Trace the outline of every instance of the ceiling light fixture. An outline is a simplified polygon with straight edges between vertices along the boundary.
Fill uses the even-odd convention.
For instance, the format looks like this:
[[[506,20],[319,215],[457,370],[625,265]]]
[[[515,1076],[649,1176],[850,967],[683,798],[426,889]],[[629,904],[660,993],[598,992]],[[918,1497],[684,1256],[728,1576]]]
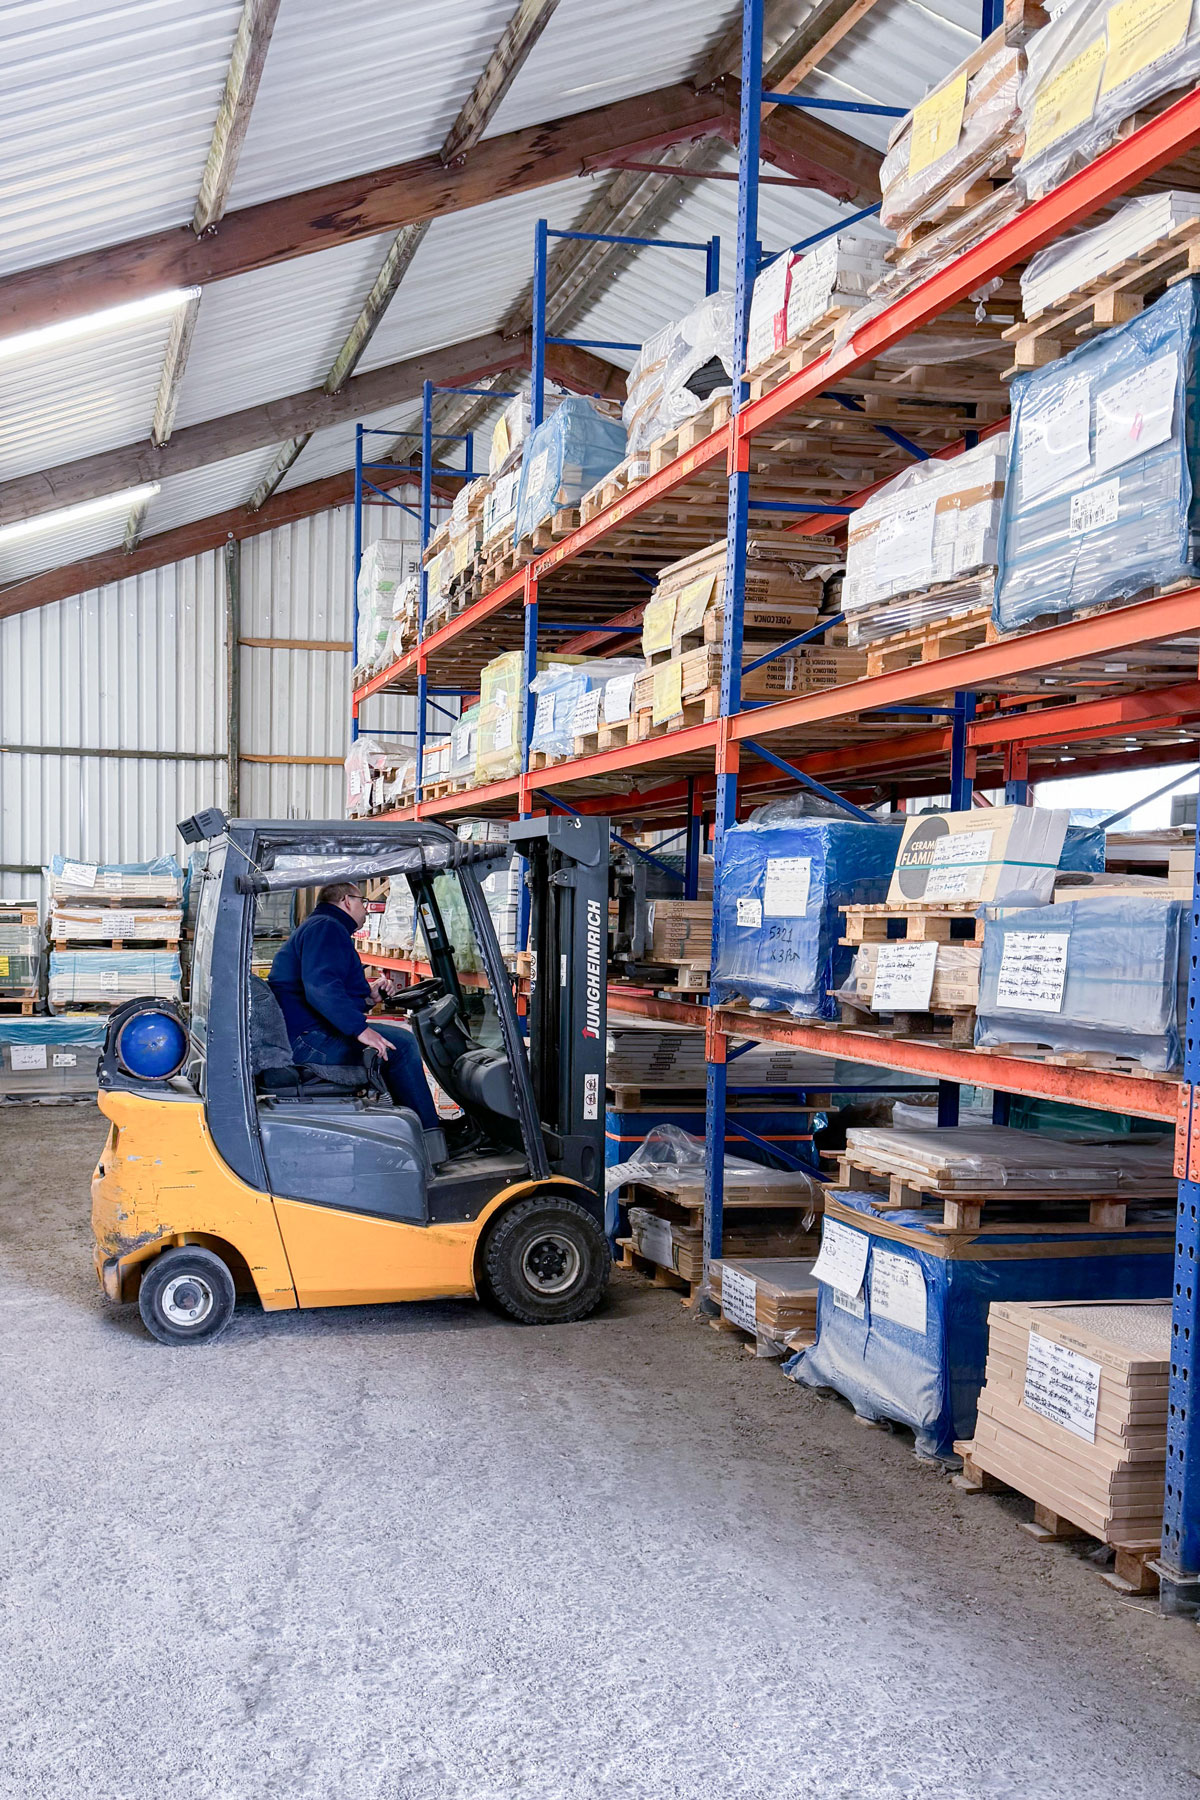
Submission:
[[[174,289],[4,338],[0,338],[0,364],[55,348],[61,345],[155,318],[176,310],[197,296],[201,289],[193,287],[185,289]]]
[[[0,547],[32,536],[65,528],[111,513],[121,512],[145,503],[159,493],[161,484],[149,483],[126,489],[110,495],[0,526]]]

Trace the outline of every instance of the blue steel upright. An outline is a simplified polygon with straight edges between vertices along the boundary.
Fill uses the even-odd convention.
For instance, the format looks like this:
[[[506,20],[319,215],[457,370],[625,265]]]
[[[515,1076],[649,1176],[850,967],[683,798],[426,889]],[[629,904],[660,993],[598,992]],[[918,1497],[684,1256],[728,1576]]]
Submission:
[[[758,205],[763,27],[763,0],[744,0],[743,11],[736,273],[734,328],[733,410],[735,417],[749,394],[744,378],[751,294],[759,262]],[[740,445],[728,473],[728,489],[720,716],[723,722],[740,709],[746,562],[748,543],[749,493],[748,446]],[[726,1130],[727,1070],[723,1055],[707,1064],[706,1171],[704,1226],[704,1261],[721,1255],[723,1232],[723,1165]],[[718,747],[714,846],[714,869],[720,869],[726,832],[737,822],[737,772],[724,767],[724,747]]]
[[[363,501],[362,494],[363,472],[363,427],[361,422],[356,424],[355,448],[354,521],[352,609],[352,670],[358,667],[359,653],[358,591],[363,549]],[[358,712],[351,711],[351,742],[356,741],[359,735]]]

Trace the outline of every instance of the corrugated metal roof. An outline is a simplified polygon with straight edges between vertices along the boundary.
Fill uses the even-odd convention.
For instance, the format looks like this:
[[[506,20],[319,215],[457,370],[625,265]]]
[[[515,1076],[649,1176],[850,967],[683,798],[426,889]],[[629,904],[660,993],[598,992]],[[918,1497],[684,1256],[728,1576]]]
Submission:
[[[48,531],[38,533],[9,542],[0,541],[0,584],[16,581],[45,570],[56,568],[118,546],[123,540],[127,510],[118,508],[99,517],[89,516]]]
[[[150,502],[143,528],[143,536],[152,535],[244,504],[270,468],[275,455],[273,447],[237,456],[164,480],[159,493]]]
[[[206,158],[241,9],[240,0],[28,0],[0,10],[0,204],[0,274],[190,220]]]
[[[355,458],[355,422],[345,421],[315,433],[280,485],[283,491],[326,476],[353,469]],[[392,436],[419,424],[420,404],[416,403],[367,416],[361,422],[366,428],[387,429],[387,435],[368,439],[364,447],[364,461],[381,460],[390,449]],[[389,506],[388,511],[399,510]]]
[[[799,92],[820,97],[912,107],[979,42],[979,5],[972,0],[881,0],[825,59],[820,70],[802,83]],[[896,120],[859,114],[825,115],[841,130],[883,150]]]

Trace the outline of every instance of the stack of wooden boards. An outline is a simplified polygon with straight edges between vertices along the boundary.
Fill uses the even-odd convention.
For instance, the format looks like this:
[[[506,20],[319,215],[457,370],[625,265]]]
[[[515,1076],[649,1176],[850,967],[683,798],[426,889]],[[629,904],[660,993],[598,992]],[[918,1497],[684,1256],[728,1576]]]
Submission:
[[[811,1175],[757,1167],[727,1157],[724,1182],[724,1248],[728,1256],[815,1258],[819,1250],[818,1219],[822,1196]],[[704,1279],[703,1238],[704,1190],[702,1169],[682,1171],[675,1177],[669,1169],[659,1168],[650,1181],[632,1180],[618,1190],[619,1198],[628,1205],[629,1238],[621,1241],[630,1267],[640,1260],[668,1273],[695,1298]]]
[[[727,1257],[709,1263],[709,1291],[725,1325],[746,1333],[768,1354],[781,1354],[807,1346],[815,1340],[819,1285],[812,1275],[813,1261],[806,1258],[774,1257],[733,1260]]]
[[[1061,1521],[1118,1548],[1117,1582],[1140,1591],[1149,1584],[1143,1573],[1146,1559],[1157,1554],[1161,1536],[1165,1471],[1171,1332],[1170,1300],[1087,1303],[993,1303],[989,1313],[989,1355],[974,1437],[955,1446],[964,1459],[964,1482],[982,1486],[981,1477],[990,1475],[1035,1501],[1037,1535],[1062,1536]]]

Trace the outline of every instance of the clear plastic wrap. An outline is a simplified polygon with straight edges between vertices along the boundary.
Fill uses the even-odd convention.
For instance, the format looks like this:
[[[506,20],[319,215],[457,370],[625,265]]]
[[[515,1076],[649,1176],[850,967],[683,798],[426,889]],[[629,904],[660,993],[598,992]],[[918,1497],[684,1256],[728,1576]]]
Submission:
[[[1171,1200],[1173,1193],[1173,1140],[1168,1136],[1153,1144],[1091,1144],[1059,1138],[1055,1132],[1033,1132],[983,1123],[939,1128],[932,1120],[928,1128],[850,1127],[845,1136],[851,1163],[860,1155],[862,1167],[903,1176],[910,1187],[929,1193],[1002,1193],[1016,1197],[1023,1193]]]
[[[1169,236],[1175,226],[1200,216],[1200,194],[1183,191],[1165,191],[1128,200],[1113,215],[1097,225],[1059,238],[1035,254],[1021,274],[1022,307],[1026,320],[1034,320],[1049,307],[1074,294],[1099,277]]]
[[[475,749],[475,779],[482,783],[507,779],[520,773],[525,713],[524,651],[514,650],[502,654],[484,667],[480,677],[480,697]]]
[[[346,811],[348,817],[362,816],[370,812],[372,800],[372,783],[393,754],[380,740],[365,736],[361,736],[352,742],[344,762],[346,774]]]
[[[623,417],[629,455],[639,453],[705,407],[715,394],[731,390],[733,346],[733,296],[725,291],[710,295],[681,318],[669,324],[644,342],[628,378]]]
[[[609,1166],[604,1173],[607,1194],[634,1183],[669,1197],[703,1194],[707,1161],[705,1139],[691,1136],[678,1126],[666,1124],[653,1127],[629,1160]],[[823,1203],[823,1188],[818,1179],[802,1171],[774,1169],[726,1154],[724,1168],[727,1181],[740,1177],[777,1196],[783,1192],[795,1195],[798,1205],[809,1201],[812,1213],[818,1213]]]
[[[27,998],[37,990],[41,960],[41,941],[36,902],[29,902],[29,909],[33,915],[33,922],[27,924],[15,919],[0,918],[0,996],[11,998]]]
[[[524,447],[532,429],[531,393],[527,390],[512,397],[493,428],[489,449],[489,475],[495,479],[515,469],[522,456]],[[564,397],[546,388],[543,399],[543,421],[549,419],[562,403]]]
[[[872,637],[885,637],[898,629],[889,602],[938,584],[960,582],[968,575],[996,565],[1009,449],[1007,433],[1000,433],[949,460],[929,459],[904,470],[870,497],[850,519],[842,607],[851,622],[870,609]],[[979,601],[975,589],[964,584],[960,602],[937,602],[942,617],[952,617]]]
[[[181,965],[176,951],[118,951],[117,950],[53,951],[49,959],[48,999],[51,1009],[83,1003],[119,1003],[128,999],[146,996],[178,999],[180,995]]]
[[[981,1049],[1010,1044],[1041,1044],[1057,1053],[1100,1052],[1135,1060],[1146,1070],[1161,1072],[1176,1068],[1180,1058],[1178,1019],[1181,901],[1138,897],[1068,901],[1049,907],[988,915],[985,929],[975,1041]]]
[[[458,780],[474,779],[480,712],[480,704],[476,702],[464,710],[452,731],[449,770],[449,779]]]
[[[716,880],[712,996],[717,1003],[741,998],[757,1009],[786,1011],[797,1017],[837,1018],[837,1005],[832,995],[844,983],[852,962],[850,950],[839,943],[843,931],[838,909],[848,903],[868,903],[884,900],[902,831],[897,824],[815,819],[775,828],[741,824],[729,831]]]
[[[600,721],[603,691],[610,681],[636,677],[645,667],[641,659],[593,659],[576,663],[554,662],[529,685],[537,703],[530,749],[547,755],[566,757],[573,753],[575,736],[595,732]],[[594,704],[579,711],[580,727],[576,730],[578,704],[592,694],[597,695]]]
[[[101,1014],[75,1014],[58,1017],[0,1017],[0,1099],[13,1100],[95,1098],[99,1051],[103,1044],[107,1021]]]
[[[1027,73],[1021,88],[1021,129],[1025,147],[1016,171],[1031,199],[1038,196],[1093,160],[1116,139],[1120,125],[1131,115],[1172,90],[1194,84],[1200,74],[1200,0],[1145,6],[1134,0],[1114,0],[1107,6],[1093,0],[1070,0],[1027,45]]]
[[[879,218],[884,226],[894,229],[915,219],[937,216],[938,202],[955,190],[1006,167],[1018,118],[1024,56],[1018,48],[1000,47],[971,76],[961,67],[944,80],[895,128],[879,173],[884,198]]]
[[[876,233],[851,229],[829,237],[806,253],[786,251],[774,259],[756,278],[751,299],[746,365],[751,372],[795,340],[808,328],[831,313],[862,307],[875,283],[885,274],[887,241]]]
[[[415,902],[410,883],[401,876],[391,878],[384,912],[371,920],[371,937],[386,950],[403,957],[412,957],[415,938]]]
[[[119,908],[56,901],[51,908],[48,933],[52,941],[75,940],[119,941],[179,939],[181,932],[183,915],[181,907],[140,907],[135,905]]]
[[[626,453],[625,431],[621,423],[606,416],[586,398],[571,396],[530,435],[522,464],[514,530],[517,540],[527,535],[559,508],[577,505],[587,491],[622,460]]]
[[[163,856],[144,862],[98,864],[79,862],[55,853],[45,871],[51,899],[86,899],[95,902],[114,898],[153,901],[181,901],[184,875],[174,856]]]
[[[994,616],[1001,630],[1017,629],[1044,615],[1063,615],[1174,582],[1199,572],[1194,472],[1199,454],[1195,351],[1200,330],[1196,279],[1180,282],[1137,318],[1080,346],[1059,362],[1014,379],[1008,473]]]
[[[499,547],[512,541],[515,527],[521,476],[519,467],[515,467],[494,479],[484,505],[482,532],[482,541],[486,548]]]
[[[1025,806],[1005,806],[964,811],[928,812],[909,817],[903,824],[903,837],[887,899],[893,905],[929,903],[1002,902],[1011,907],[1049,904],[1070,818],[1066,810]]]
[[[862,1276],[854,1295],[821,1281],[818,1303],[817,1343],[784,1366],[785,1372],[804,1385],[833,1389],[848,1399],[861,1418],[896,1421],[914,1431],[916,1453],[927,1458],[951,1459],[955,1440],[971,1436],[988,1355],[988,1305],[997,1300],[1154,1298],[1169,1290],[1173,1263],[1173,1222],[1165,1208],[1163,1220],[1107,1231],[1093,1227],[1082,1240],[1078,1226],[1030,1225],[1027,1235],[1009,1225],[990,1233],[986,1225],[961,1245],[938,1236],[918,1211],[898,1211],[881,1220],[872,1210],[879,1196],[843,1191],[828,1200],[825,1230],[835,1225],[853,1239],[867,1238]]]

